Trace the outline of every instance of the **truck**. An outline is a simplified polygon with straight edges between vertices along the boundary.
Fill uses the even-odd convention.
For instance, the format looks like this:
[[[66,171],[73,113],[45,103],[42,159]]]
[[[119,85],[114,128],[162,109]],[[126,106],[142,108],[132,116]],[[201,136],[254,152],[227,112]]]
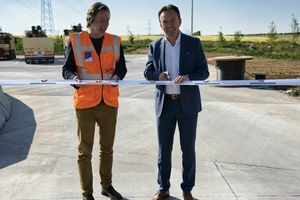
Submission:
[[[3,32],[2,31],[0,28],[0,57],[1,59],[5,59],[9,60],[14,59],[16,58],[15,43],[15,39],[12,34]]]
[[[63,43],[64,45],[64,54],[66,58],[67,49],[69,42],[69,38],[70,34],[74,33],[75,32],[80,32],[82,31],[82,27],[80,23],[79,24],[71,26],[71,29],[64,29]]]
[[[54,54],[54,39],[50,38],[47,37],[46,33],[42,30],[41,26],[32,26],[32,27],[31,31],[25,31],[25,36],[23,39],[23,45],[24,57],[25,61],[27,64],[34,63],[54,63],[55,59]]]

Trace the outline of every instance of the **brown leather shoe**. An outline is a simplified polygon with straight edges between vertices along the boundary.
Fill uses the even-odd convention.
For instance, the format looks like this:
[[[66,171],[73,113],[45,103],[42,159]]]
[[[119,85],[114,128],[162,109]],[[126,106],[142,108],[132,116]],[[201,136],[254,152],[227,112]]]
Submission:
[[[170,195],[169,191],[158,191],[152,198],[152,200],[162,200],[168,198]]]
[[[183,196],[184,200],[194,200],[194,199],[191,193],[189,192],[183,192]]]

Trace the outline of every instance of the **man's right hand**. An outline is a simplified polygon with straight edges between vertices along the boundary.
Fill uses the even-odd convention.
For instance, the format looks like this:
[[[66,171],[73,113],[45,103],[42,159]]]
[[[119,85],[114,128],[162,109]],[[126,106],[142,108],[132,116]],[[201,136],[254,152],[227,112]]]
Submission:
[[[159,81],[168,81],[169,79],[169,77],[167,73],[165,72],[161,72],[163,73],[160,73],[159,77]]]
[[[81,81],[79,77],[77,76],[76,75],[73,79],[74,81],[79,82]],[[74,84],[74,86],[76,89],[80,88],[80,85]]]

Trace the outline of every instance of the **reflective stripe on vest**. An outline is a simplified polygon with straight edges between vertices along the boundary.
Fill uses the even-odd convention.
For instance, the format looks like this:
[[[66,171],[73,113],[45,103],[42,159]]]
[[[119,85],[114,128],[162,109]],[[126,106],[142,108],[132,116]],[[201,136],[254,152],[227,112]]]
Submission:
[[[87,51],[94,51],[94,47],[92,45],[88,46],[81,46],[80,43],[80,35],[78,34],[74,34],[75,45],[74,50],[73,52],[75,53],[78,61],[79,66],[83,67],[84,66],[82,58],[82,52]]]
[[[87,69],[86,69],[82,67],[82,68],[81,72],[82,71],[80,75],[80,79],[87,80],[110,80],[113,75],[114,74],[102,74],[102,78],[100,74],[91,74],[87,73]]]
[[[118,37],[114,35],[113,34],[114,41],[113,50],[114,54],[114,58],[115,62],[116,63],[119,58],[118,57],[120,53],[120,48],[118,42]]]
[[[103,78],[103,80],[110,80],[112,78],[112,74],[102,74]]]
[[[75,45],[74,50],[74,54],[75,52],[78,60],[78,64],[83,67],[82,52],[87,51],[93,51],[94,49],[94,47],[92,46],[84,46],[80,45],[80,35],[78,34],[74,34]],[[114,35],[113,36],[114,42],[113,46],[104,46],[102,45],[101,51],[104,52],[109,52],[113,51],[114,53],[114,64],[117,62],[119,53],[120,53],[120,50],[118,42],[118,37]]]
[[[87,69],[86,69],[82,67],[82,68],[81,72],[82,71],[80,75],[80,79],[87,80],[100,80],[102,79],[100,74],[93,74],[87,73]]]

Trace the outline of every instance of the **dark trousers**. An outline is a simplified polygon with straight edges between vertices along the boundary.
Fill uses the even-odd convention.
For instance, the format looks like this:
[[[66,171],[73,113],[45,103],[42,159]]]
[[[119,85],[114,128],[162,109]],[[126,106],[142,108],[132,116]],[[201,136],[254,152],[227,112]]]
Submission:
[[[157,120],[158,142],[158,183],[160,186],[160,191],[165,191],[169,190],[170,186],[171,165],[171,160],[173,141],[176,125],[178,123],[180,138],[180,142],[182,153],[182,160],[183,170],[182,174],[183,182],[181,183],[181,187],[184,192],[190,192],[195,184],[195,173],[196,165],[195,146],[196,134],[197,122],[198,114],[190,115],[185,115],[182,110],[180,100],[165,99],[163,110],[161,116]]]

